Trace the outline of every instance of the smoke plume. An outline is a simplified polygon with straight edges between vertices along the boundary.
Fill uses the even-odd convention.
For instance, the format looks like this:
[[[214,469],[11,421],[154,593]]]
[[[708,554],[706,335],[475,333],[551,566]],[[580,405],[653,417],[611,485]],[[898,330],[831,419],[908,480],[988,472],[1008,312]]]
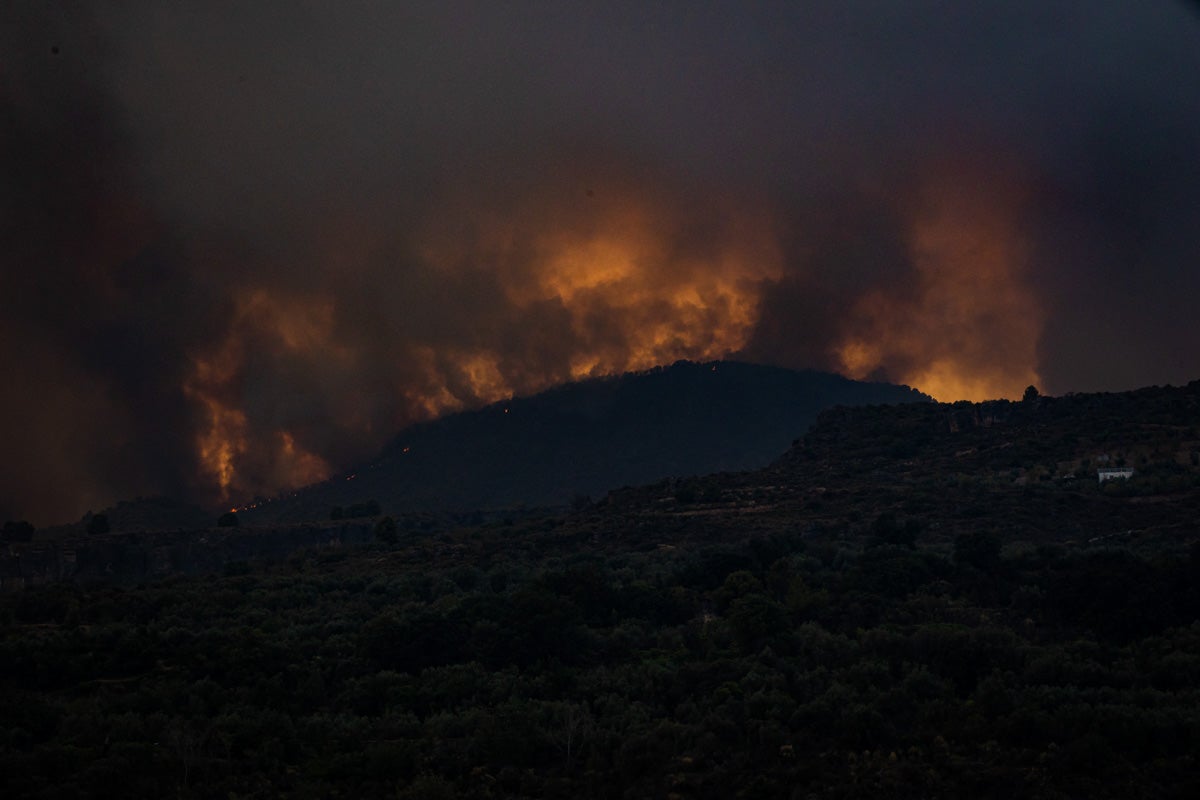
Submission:
[[[1184,4],[1103,2],[753,4],[615,3],[584,9],[561,3],[204,3],[190,9],[150,2],[56,6],[19,0],[0,10],[0,297],[0,364],[8,381],[0,398],[0,516],[54,523],[135,494],[172,493],[215,505],[320,479],[372,451],[404,424],[575,379],[691,359],[734,357],[911,384],[945,400],[1019,396],[1029,383],[1055,393],[1193,380],[1200,339],[1191,306],[1200,278],[1200,17]]]

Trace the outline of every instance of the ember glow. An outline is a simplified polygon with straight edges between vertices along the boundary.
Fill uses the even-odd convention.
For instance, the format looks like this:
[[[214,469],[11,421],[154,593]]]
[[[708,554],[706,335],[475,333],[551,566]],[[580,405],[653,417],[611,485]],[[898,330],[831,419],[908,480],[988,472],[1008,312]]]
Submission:
[[[460,289],[470,306],[448,340],[439,340],[439,324],[405,329],[405,319],[420,312],[407,297],[377,299],[386,312],[383,341],[365,341],[355,322],[356,309],[335,291],[317,296],[276,296],[263,288],[237,293],[227,333],[217,349],[198,361],[190,390],[209,421],[198,435],[199,459],[223,497],[265,494],[327,477],[337,459],[319,438],[300,439],[295,432],[310,424],[311,404],[289,402],[284,390],[321,398],[317,406],[339,410],[330,429],[347,441],[365,443],[410,423],[544,389],[562,382],[667,364],[679,359],[715,360],[744,352],[762,319],[762,302],[787,274],[803,274],[805,263],[789,265],[773,212],[767,203],[746,196],[725,200],[715,188],[698,192],[627,177],[560,203],[546,199],[569,196],[570,187],[558,179],[503,207],[456,198],[431,205],[410,248],[418,263],[407,268]],[[1027,194],[1016,181],[961,165],[930,163],[929,176],[916,190],[890,201],[903,225],[905,258],[860,292],[847,306],[828,362],[816,364],[855,377],[906,382],[944,400],[1018,397],[1027,385],[1039,383],[1037,346],[1044,314],[1027,280],[1029,259],[1022,222]],[[338,275],[374,277],[379,272],[366,261],[341,260]],[[382,369],[390,389],[370,396],[368,362]],[[260,370],[272,375],[265,399],[254,397]],[[358,239],[357,259],[381,248]],[[489,296],[474,300],[471,287],[489,287]],[[314,372],[332,376],[307,384]]]
[[[709,222],[700,250],[687,237],[695,220],[658,187],[621,185],[572,209],[553,209],[538,197],[507,209],[477,208],[454,219],[453,231],[438,228],[448,214],[434,212],[424,227],[427,238],[412,245],[420,260],[419,271],[464,283],[495,286],[497,295],[477,307],[466,336],[439,343],[425,330],[395,330],[387,341],[365,342],[336,293],[322,298],[277,297],[262,288],[236,293],[228,328],[219,346],[197,359],[188,392],[205,414],[196,445],[203,471],[215,482],[220,499],[263,494],[329,477],[331,461],[299,441],[293,430],[305,423],[281,397],[275,410],[255,405],[252,388],[261,369],[292,382],[309,370],[340,370],[341,383],[296,390],[322,392],[331,405],[367,394],[358,364],[392,358],[394,396],[378,396],[336,418],[335,430],[352,441],[370,441],[373,431],[392,432],[409,423],[521,394],[536,392],[565,381],[643,369],[684,359],[720,359],[743,348],[756,321],[759,297],[782,272],[781,256],[766,212],[711,201],[700,211]],[[375,274],[368,265],[343,262],[341,274]],[[400,326],[409,310],[402,298],[390,312],[398,317],[384,326]],[[280,369],[279,364],[295,360],[297,370]]]
[[[944,401],[1019,396],[1029,383],[1050,394],[1195,380],[1200,346],[1193,307],[1200,276],[1200,96],[1182,76],[1200,74],[1200,19],[1183,4],[1031,0],[957,7],[917,0],[897,12],[880,3],[689,3],[543,4],[533,14],[471,0],[432,4],[249,4],[233,16],[219,4],[15,2],[0,4],[0,290],[0,369],[10,380],[0,402],[0,518],[66,521],[126,497],[168,494],[223,508],[319,479],[368,458],[404,425],[570,381],[688,360],[731,358],[910,384]]]
[[[882,373],[891,379],[917,387],[943,402],[1019,397],[1026,386],[1039,384],[1037,348],[1045,315],[1028,282],[1029,253],[1020,221],[1021,191],[996,175],[991,181],[962,168],[951,177],[931,182],[920,194],[908,228],[907,244],[914,269],[911,285],[867,292],[856,302],[847,317],[854,332],[834,348],[842,373],[859,379]]]
[[[352,362],[352,354],[332,341],[333,303],[327,300],[277,299],[261,288],[236,293],[230,327],[216,349],[194,360],[194,371],[182,388],[198,407],[200,421],[195,439],[199,469],[214,489],[220,502],[249,493],[302,485],[327,478],[331,467],[322,457],[306,449],[287,426],[297,421],[268,407],[266,416],[273,424],[264,425],[262,415],[252,423],[246,407],[252,396],[256,365],[268,359],[277,365],[292,360],[302,363],[312,359],[334,365]],[[243,477],[250,463],[258,479],[248,484]]]
[[[469,208],[466,235],[460,222],[452,236],[440,231],[420,250],[438,271],[495,280],[519,326],[537,321],[554,325],[557,342],[569,345],[550,374],[522,382],[476,364],[469,370],[494,388],[488,399],[546,383],[646,368],[678,360],[719,358],[742,348],[754,324],[761,291],[783,271],[770,213],[759,203],[743,199],[744,205],[714,199],[710,186],[690,202],[665,186],[631,184],[627,179],[584,194],[576,185],[574,203],[558,204],[555,200],[571,191],[558,181],[514,209]]]

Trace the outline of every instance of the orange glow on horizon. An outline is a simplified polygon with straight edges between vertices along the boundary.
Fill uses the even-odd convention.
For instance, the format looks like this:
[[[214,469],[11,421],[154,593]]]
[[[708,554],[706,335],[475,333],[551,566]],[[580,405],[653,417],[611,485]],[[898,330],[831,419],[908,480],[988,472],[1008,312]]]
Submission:
[[[247,287],[237,292],[225,337],[196,356],[185,390],[201,414],[195,448],[202,473],[220,496],[267,494],[327,479],[337,466],[329,435],[366,442],[410,424],[571,381],[652,368],[681,360],[722,360],[751,346],[768,292],[804,263],[788,264],[772,215],[753,203],[640,191],[633,181],[564,208],[555,192],[496,208],[467,206],[457,215],[432,213],[411,246],[415,274],[432,285],[441,283],[482,294],[458,319],[410,327],[389,321],[362,333],[347,298],[320,286],[306,294]],[[812,363],[860,380],[879,377],[908,384],[944,401],[1020,396],[1025,386],[1038,383],[1036,349],[1044,316],[1027,282],[1028,252],[1021,235],[1022,192],[1014,182],[966,178],[951,170],[931,176],[912,203],[906,227],[911,279],[902,286],[883,286],[887,270],[855,296],[828,348],[828,363]],[[349,238],[345,248],[322,256],[336,265],[339,279],[354,284],[356,261],[387,248],[366,238],[374,228],[351,225],[331,246]],[[282,393],[316,391],[324,392],[309,411],[293,410]],[[264,369],[294,382],[264,395],[253,393]],[[372,358],[384,377],[367,386],[363,377]],[[381,343],[365,339],[381,332],[391,337]],[[382,307],[395,299],[379,290]]]
[[[280,431],[278,435],[279,443],[276,460],[279,464],[284,486],[300,486],[318,482],[327,478],[333,471],[329,463],[317,455],[306,450],[296,443],[294,435],[287,431]]]
[[[198,455],[203,469],[215,481],[221,501],[227,500],[235,477],[237,459],[246,452],[248,445],[246,435],[247,420],[244,413],[238,410],[226,408],[211,397],[199,397],[208,413],[206,430],[198,436]]]
[[[201,406],[206,414],[197,439],[197,455],[201,473],[211,479],[221,503],[235,494],[264,490],[261,486],[248,487],[242,482],[241,468],[246,459],[251,457],[271,463],[272,483],[282,487],[292,487],[323,480],[332,470],[324,459],[300,446],[291,431],[276,430],[264,440],[261,432],[252,430],[245,410],[240,408],[237,389],[245,370],[251,343],[270,342],[280,353],[319,357],[339,364],[352,360],[352,353],[333,342],[334,308],[332,300],[279,299],[261,288],[238,293],[231,327],[218,349],[193,361],[193,374],[184,386],[185,393]]]
[[[970,181],[960,177],[930,181],[909,226],[909,246],[916,277],[913,285],[887,293],[877,289],[862,296],[851,311],[851,331],[833,350],[841,370],[851,378],[863,379],[883,369],[892,379],[913,386],[943,402],[1020,397],[1026,386],[1038,384],[1037,347],[1045,314],[1027,281],[1028,251],[1017,220],[1022,196],[1018,186],[981,179]]]

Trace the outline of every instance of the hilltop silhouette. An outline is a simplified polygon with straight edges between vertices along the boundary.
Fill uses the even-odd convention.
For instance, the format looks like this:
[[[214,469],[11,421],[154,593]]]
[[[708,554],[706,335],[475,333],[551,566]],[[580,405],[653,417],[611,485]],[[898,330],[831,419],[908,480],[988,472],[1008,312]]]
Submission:
[[[530,397],[517,398],[410,427],[397,435],[374,460],[320,483],[241,512],[242,519],[252,524],[325,519],[332,509],[376,500],[384,513],[493,510],[523,507],[563,507],[620,487],[662,479],[759,468],[778,458],[824,409],[835,406],[924,402],[930,398],[909,387],[853,381],[836,375],[733,362],[679,362],[669,367],[569,384]]]

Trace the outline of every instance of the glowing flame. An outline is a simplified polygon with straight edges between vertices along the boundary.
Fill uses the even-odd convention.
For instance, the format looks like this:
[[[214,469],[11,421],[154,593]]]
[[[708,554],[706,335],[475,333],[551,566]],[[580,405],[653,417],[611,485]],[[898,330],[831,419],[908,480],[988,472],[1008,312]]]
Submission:
[[[571,358],[570,369],[572,379],[633,369],[643,369],[684,358],[703,360],[721,358],[742,348],[753,328],[763,286],[779,275],[781,257],[774,247],[774,237],[764,224],[747,241],[728,241],[716,251],[697,255],[670,252],[669,243],[653,229],[655,218],[650,214],[624,217],[602,236],[581,240],[555,236],[543,245],[547,255],[535,273],[533,289],[541,300],[559,301],[571,317],[573,332],[582,340],[598,346],[586,347]],[[623,320],[622,337],[610,347],[604,346],[596,321],[613,318]]]
[[[202,472],[221,495],[266,494],[321,480],[404,425],[577,379],[653,367],[683,359],[713,361],[744,350],[760,321],[763,297],[786,275],[781,239],[764,204],[705,192],[653,191],[633,178],[564,204],[561,185],[508,202],[465,202],[438,201],[402,251],[408,262],[394,272],[364,266],[390,247],[375,226],[334,223],[313,250],[339,283],[283,292],[254,287],[238,290],[224,338],[195,356],[187,388],[201,419],[196,445]],[[828,357],[848,377],[901,380],[944,400],[1014,396],[1038,380],[1036,350],[1043,315],[1026,281],[1028,252],[1021,236],[1022,191],[1012,182],[964,178],[958,169],[932,173],[907,214],[908,281],[891,287],[878,283],[857,293]],[[363,312],[377,316],[360,325]]]
[[[633,182],[618,183],[604,193],[565,210],[554,192],[500,208],[474,207],[457,216],[434,215],[414,246],[417,262],[408,269],[456,287],[496,286],[497,300],[457,319],[460,328],[447,335],[438,320],[409,328],[384,321],[393,338],[385,344],[365,340],[352,319],[339,328],[338,289],[286,295],[259,287],[238,291],[225,339],[197,356],[187,391],[206,413],[197,445],[202,468],[222,494],[268,492],[329,477],[328,453],[297,433],[312,418],[286,407],[279,395],[321,395],[322,414],[315,423],[367,442],[372,428],[390,428],[546,388],[568,380],[648,368],[681,359],[721,359],[743,347],[756,322],[761,292],[781,274],[781,257],[769,215],[732,202],[710,199],[700,215],[711,223],[697,229],[695,200],[657,196]],[[370,240],[372,227],[331,225],[318,249],[343,282],[355,280],[356,261],[386,247]],[[393,396],[379,401],[377,388],[364,386],[362,359],[384,356],[394,363]],[[322,382],[302,385],[306,372],[322,372]]]
[[[698,214],[711,220],[711,226],[697,231],[695,220],[677,209],[698,212],[681,199],[618,183],[580,206],[562,209],[557,196],[502,211],[470,209],[471,222],[429,232],[422,250],[423,258],[443,273],[466,275],[481,271],[496,277],[511,307],[565,321],[560,343],[570,348],[558,365],[548,352],[541,375],[515,377],[494,366],[502,360],[497,349],[459,355],[458,361],[485,398],[493,400],[515,391],[531,391],[566,380],[648,368],[681,359],[705,360],[723,357],[742,348],[754,326],[763,288],[782,274],[782,257],[770,215],[746,201],[745,206],[715,197]]]
[[[332,472],[332,468],[325,460],[301,447],[295,442],[294,435],[287,431],[280,431],[278,435],[280,444],[277,453],[277,460],[280,465],[279,482],[285,486],[301,486],[324,480]]]
[[[237,459],[245,453],[248,445],[246,435],[247,421],[244,413],[236,409],[226,408],[213,398],[199,396],[208,413],[207,424],[198,439],[199,458],[204,469],[215,481],[222,501],[228,499],[230,488],[234,481]]]
[[[1028,250],[1019,227],[1020,191],[1000,183],[959,177],[957,182],[941,181],[928,185],[909,227],[909,249],[915,272],[913,286],[872,291],[860,297],[851,313],[853,331],[834,348],[839,367],[850,377],[862,379],[880,372],[945,401],[1019,397],[1026,386],[1038,383],[1037,348],[1044,314],[1025,278],[1028,267]]]
[[[201,472],[212,480],[222,502],[234,493],[295,486],[325,479],[332,469],[323,458],[298,444],[293,432],[281,427],[270,431],[253,430],[244,408],[243,386],[250,357],[263,357],[253,347],[304,356],[344,361],[351,357],[347,351],[330,343],[334,318],[332,301],[282,301],[259,289],[238,294],[230,330],[215,351],[194,359],[193,374],[183,389],[204,411],[197,439],[197,452]],[[269,486],[242,482],[239,469],[248,458],[268,462]]]

